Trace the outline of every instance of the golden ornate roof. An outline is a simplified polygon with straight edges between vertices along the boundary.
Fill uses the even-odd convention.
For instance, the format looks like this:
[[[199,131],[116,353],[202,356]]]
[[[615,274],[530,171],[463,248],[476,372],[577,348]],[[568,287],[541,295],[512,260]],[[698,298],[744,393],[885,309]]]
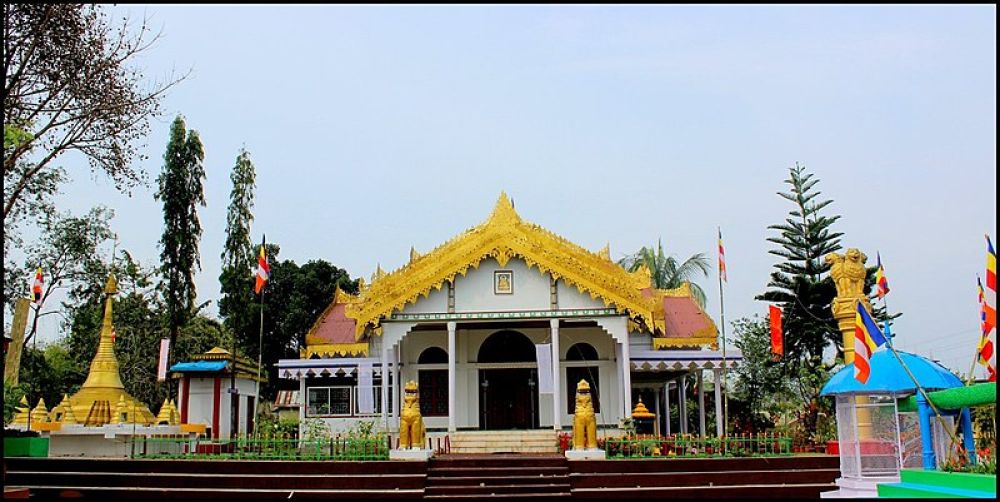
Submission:
[[[576,287],[581,293],[585,292],[628,315],[631,320],[654,332],[663,332],[662,322],[657,323],[653,316],[656,300],[641,293],[640,289],[649,285],[649,270],[641,270],[631,274],[609,259],[609,253],[590,251],[537,225],[521,219],[506,194],[502,192],[487,220],[413,260],[399,269],[380,276],[376,273],[371,284],[362,290],[357,301],[347,304],[346,314],[357,321],[355,339],[360,341],[366,329],[378,327],[381,319],[441,287],[457,275],[465,275],[470,268],[476,268],[484,259],[494,258],[503,266],[514,256],[523,259],[528,265]]]

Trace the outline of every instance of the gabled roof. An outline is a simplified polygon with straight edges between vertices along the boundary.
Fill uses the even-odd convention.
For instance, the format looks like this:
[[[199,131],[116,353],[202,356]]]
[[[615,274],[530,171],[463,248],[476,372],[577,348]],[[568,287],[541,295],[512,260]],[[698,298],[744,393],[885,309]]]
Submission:
[[[355,320],[355,340],[360,340],[368,327],[377,328],[382,318],[427,295],[433,290],[438,290],[458,275],[465,275],[470,268],[476,268],[485,259],[494,257],[503,267],[513,256],[523,259],[528,265],[576,287],[581,293],[585,292],[622,312],[627,313],[632,321],[640,324],[651,332],[664,333],[663,323],[654,321],[653,314],[657,301],[644,296],[640,290],[649,286],[648,273],[629,273],[608,258],[606,253],[594,253],[530,222],[521,219],[506,194],[502,192],[489,218],[484,222],[451,239],[435,249],[423,255],[412,254],[410,262],[401,268],[374,279],[371,285],[362,291],[357,301],[346,305],[345,316]]]
[[[316,355],[322,357],[351,356],[368,356],[368,346],[367,342],[355,343],[355,331],[356,321],[345,314],[347,306],[357,301],[357,297],[341,290],[339,286],[335,289],[333,300],[320,315],[306,334],[306,347],[301,355],[306,358]]]

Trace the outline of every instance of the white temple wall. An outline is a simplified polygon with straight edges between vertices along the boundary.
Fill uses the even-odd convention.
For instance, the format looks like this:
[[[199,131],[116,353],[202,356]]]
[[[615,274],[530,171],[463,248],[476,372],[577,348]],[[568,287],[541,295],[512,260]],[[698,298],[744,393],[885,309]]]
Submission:
[[[196,377],[188,380],[190,384],[188,399],[188,412],[187,419],[188,423],[200,423],[212,428],[213,421],[215,377],[202,378]],[[230,378],[222,375],[220,385],[219,438],[228,438],[231,424],[231,396],[228,392],[230,385]],[[250,379],[238,378],[236,384],[239,394],[239,433],[246,433],[247,407],[247,396],[254,396],[254,408],[258,404],[255,396],[256,392],[256,384]],[[179,411],[183,404],[182,396],[178,395],[176,403]]]
[[[557,301],[559,309],[579,309],[608,308],[600,298],[591,298],[589,293],[578,291],[576,287],[567,283],[562,279],[557,280]]]
[[[427,297],[420,297],[415,303],[406,305],[400,312],[408,314],[423,313],[445,313],[448,309],[448,286],[444,284],[440,290],[432,289]]]
[[[470,269],[465,276],[455,276],[455,312],[499,312],[529,310],[547,310],[551,309],[549,275],[540,273],[537,268],[529,268],[523,260],[512,257],[503,268],[495,259],[484,259],[477,269]],[[499,270],[508,270],[513,271],[512,294],[494,294],[494,272]]]

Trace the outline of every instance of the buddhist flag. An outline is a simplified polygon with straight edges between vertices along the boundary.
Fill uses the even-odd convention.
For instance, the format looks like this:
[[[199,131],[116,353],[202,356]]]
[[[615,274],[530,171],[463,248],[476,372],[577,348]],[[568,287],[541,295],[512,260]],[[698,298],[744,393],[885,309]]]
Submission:
[[[782,317],[782,313],[781,308],[775,305],[770,305],[769,308],[771,345],[771,351],[774,358],[776,360],[783,356],[783,340]]]
[[[985,300],[985,294],[981,280],[977,275],[977,281],[978,299],[981,329],[981,336],[977,348],[978,362],[986,367],[991,377],[996,377],[990,370],[988,362],[994,350],[993,344],[988,343],[988,336],[989,332],[988,325],[986,321]]]
[[[718,259],[719,275],[722,281],[728,282],[727,277],[726,265],[725,260],[725,254],[721,232],[721,227],[718,231]]]
[[[255,293],[260,294],[269,279],[269,274],[270,268],[268,264],[265,249],[265,241],[263,237],[259,252],[258,263],[258,267],[256,275]]]
[[[42,269],[39,265],[36,272],[32,288],[34,302],[37,306],[41,305],[43,290],[44,281],[43,276]]]
[[[985,359],[990,381],[996,381],[996,255],[990,237],[986,234],[987,248],[986,284],[983,293],[983,336],[982,347],[980,351],[981,356]]]
[[[876,293],[879,298],[883,298],[890,291],[887,280],[884,273],[884,269],[881,263],[880,255],[877,251],[877,262],[876,283],[877,289]]]
[[[854,376],[861,384],[866,384],[871,374],[871,357],[877,349],[887,342],[881,330],[872,318],[864,304],[858,301],[855,320],[855,338],[854,342],[855,348],[854,363],[855,369]]]

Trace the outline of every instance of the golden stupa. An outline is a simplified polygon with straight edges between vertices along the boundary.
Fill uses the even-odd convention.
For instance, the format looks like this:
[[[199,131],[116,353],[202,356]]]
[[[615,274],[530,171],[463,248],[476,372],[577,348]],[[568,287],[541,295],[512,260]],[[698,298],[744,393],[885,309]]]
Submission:
[[[79,391],[69,398],[73,418],[80,423],[90,426],[100,426],[110,423],[136,423],[146,425],[153,423],[154,417],[147,406],[127,393],[121,381],[118,364],[114,351],[112,319],[112,298],[117,290],[117,282],[113,273],[108,279],[105,290],[106,295],[104,313],[97,352],[91,364],[87,378]]]

